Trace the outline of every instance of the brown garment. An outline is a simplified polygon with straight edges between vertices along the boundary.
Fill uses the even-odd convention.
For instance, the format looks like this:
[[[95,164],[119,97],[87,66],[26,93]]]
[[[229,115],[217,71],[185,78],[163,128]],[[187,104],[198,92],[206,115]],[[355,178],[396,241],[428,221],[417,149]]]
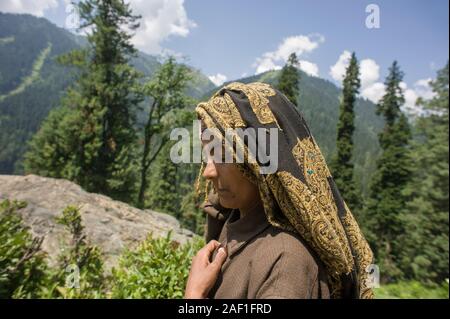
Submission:
[[[226,247],[228,255],[216,284],[209,293],[209,298],[232,298],[252,299],[275,298],[330,298],[324,266],[298,235],[276,228],[269,224],[263,210],[260,208],[239,219],[239,210],[233,211],[227,219],[217,240]],[[208,219],[214,218],[208,215]]]

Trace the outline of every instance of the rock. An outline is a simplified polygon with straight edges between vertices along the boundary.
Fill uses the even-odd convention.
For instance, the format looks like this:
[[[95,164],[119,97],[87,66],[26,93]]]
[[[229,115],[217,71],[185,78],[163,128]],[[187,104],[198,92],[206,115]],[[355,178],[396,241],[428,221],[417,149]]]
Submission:
[[[87,192],[75,183],[63,179],[47,178],[34,175],[21,176],[9,175],[0,175],[0,199],[20,200],[28,203],[27,207],[20,211],[25,224],[29,226],[33,236],[45,236],[42,246],[43,251],[47,252],[50,264],[54,265],[64,244],[68,242],[69,235],[62,225],[56,224],[56,217],[60,216],[63,209],[69,205],[79,206],[88,241],[92,244],[100,247],[104,253],[106,270],[117,264],[119,254],[127,247],[133,247],[150,233],[155,237],[166,236],[168,232],[172,230],[172,239],[182,244],[192,239],[195,235],[191,231],[181,228],[177,218],[150,210],[140,210],[122,202],[113,200],[106,196]]]

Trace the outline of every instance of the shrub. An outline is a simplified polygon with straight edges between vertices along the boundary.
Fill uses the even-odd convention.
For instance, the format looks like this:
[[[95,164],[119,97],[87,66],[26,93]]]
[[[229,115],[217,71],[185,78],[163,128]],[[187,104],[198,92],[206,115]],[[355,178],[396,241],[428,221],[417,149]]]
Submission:
[[[34,298],[39,296],[41,289],[45,284],[47,267],[44,259],[44,255],[40,248],[42,243],[43,237],[38,237],[33,239],[27,228],[23,223],[18,211],[26,207],[26,202],[5,200],[0,203],[0,298]]]
[[[135,250],[127,250],[120,259],[118,268],[112,270],[112,288],[111,297],[116,298],[182,298],[183,296],[192,258],[199,249],[204,245],[204,241],[198,238],[191,242],[183,245],[171,240],[171,232],[166,237],[154,238],[150,235]]]
[[[381,299],[449,299],[449,284],[447,279],[441,286],[437,285],[432,286],[430,285],[425,285],[417,281],[404,281],[392,284],[382,285],[380,288],[374,289],[375,297]]]
[[[59,256],[59,267],[55,270],[53,270],[51,282],[52,284],[46,292],[46,297],[63,298],[104,298],[107,282],[103,268],[102,254],[99,248],[88,244],[85,236],[80,213],[78,208],[73,206],[68,206],[57,220],[58,223],[63,225],[67,228],[71,235],[71,241],[69,246],[63,249],[63,253]]]
[[[103,261],[101,251],[87,242],[78,207],[68,206],[57,219],[58,223],[64,225],[71,235],[70,243],[63,248],[55,268],[49,268],[45,261],[45,255],[40,248],[43,237],[33,238],[23,223],[17,211],[25,207],[27,203],[7,200],[0,203],[0,298],[107,298],[182,298],[183,296],[192,258],[205,243],[201,237],[183,245],[171,239],[171,233],[162,238],[154,238],[150,235],[135,249],[128,249],[121,255],[118,268],[112,270],[112,275],[108,277],[104,275]]]

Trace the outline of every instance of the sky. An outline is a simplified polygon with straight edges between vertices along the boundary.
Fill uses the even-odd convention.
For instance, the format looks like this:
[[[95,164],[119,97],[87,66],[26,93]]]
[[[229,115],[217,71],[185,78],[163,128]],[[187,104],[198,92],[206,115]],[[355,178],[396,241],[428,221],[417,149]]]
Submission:
[[[297,52],[301,69],[311,75],[321,77],[340,85],[351,53],[355,52],[360,63],[361,81],[361,95],[376,103],[384,92],[383,82],[393,61],[397,60],[405,75],[403,85],[407,107],[413,109],[417,97],[429,98],[433,95],[427,82],[436,76],[436,72],[447,63],[449,55],[449,2],[445,0],[374,0],[370,1],[360,0],[263,0],[125,0],[130,3],[134,12],[142,16],[140,28],[133,38],[133,43],[142,51],[152,54],[173,54],[201,71],[218,85],[224,82],[282,67],[290,53]],[[69,0],[0,0],[0,12],[28,13],[44,17],[58,25],[74,31],[77,20]]]

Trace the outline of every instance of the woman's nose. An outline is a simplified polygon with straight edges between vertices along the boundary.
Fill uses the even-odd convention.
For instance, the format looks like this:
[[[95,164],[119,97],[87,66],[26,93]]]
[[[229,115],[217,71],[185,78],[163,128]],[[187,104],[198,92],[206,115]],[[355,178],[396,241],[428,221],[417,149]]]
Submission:
[[[208,161],[206,165],[205,169],[203,173],[203,177],[207,179],[213,179],[218,177],[216,176],[218,176],[216,167],[213,161]]]

